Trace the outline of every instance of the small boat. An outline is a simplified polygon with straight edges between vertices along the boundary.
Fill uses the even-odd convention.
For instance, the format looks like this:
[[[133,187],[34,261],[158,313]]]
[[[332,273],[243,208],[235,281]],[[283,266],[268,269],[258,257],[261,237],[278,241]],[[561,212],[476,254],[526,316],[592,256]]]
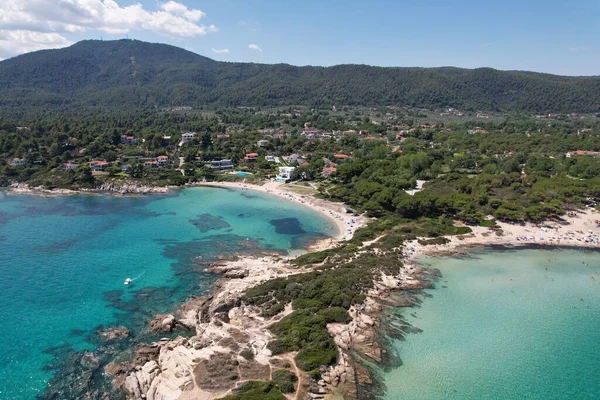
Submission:
[[[132,281],[132,279],[130,278],[126,278],[124,282],[124,285],[129,285]]]

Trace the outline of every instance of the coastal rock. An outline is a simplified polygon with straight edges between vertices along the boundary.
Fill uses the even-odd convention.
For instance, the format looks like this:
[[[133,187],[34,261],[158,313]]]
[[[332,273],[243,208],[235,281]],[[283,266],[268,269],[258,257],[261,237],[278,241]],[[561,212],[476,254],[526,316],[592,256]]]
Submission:
[[[122,194],[138,194],[161,193],[166,193],[169,191],[169,187],[159,187],[140,184],[141,183],[130,181],[107,181],[89,191],[108,192]]]
[[[156,344],[139,344],[133,356],[132,365],[143,365],[149,361],[158,359],[160,351],[160,347]]]
[[[112,361],[107,364],[104,368],[105,373],[111,376],[116,376],[124,372],[126,370],[125,369],[124,365],[114,361]]]
[[[172,332],[177,324],[177,321],[173,315],[169,314],[159,314],[150,321],[150,325],[149,329],[153,332]]]
[[[127,338],[130,334],[130,330],[123,326],[118,326],[116,327],[109,327],[99,330],[97,333],[100,339],[104,342],[111,342]]]
[[[136,399],[143,399],[142,394],[138,379],[137,378],[136,373],[132,373],[127,376],[123,385],[123,390],[131,396]]]
[[[247,269],[240,269],[236,270],[231,270],[227,271],[224,275],[224,278],[231,279],[241,279],[246,277],[250,274],[249,273]]]

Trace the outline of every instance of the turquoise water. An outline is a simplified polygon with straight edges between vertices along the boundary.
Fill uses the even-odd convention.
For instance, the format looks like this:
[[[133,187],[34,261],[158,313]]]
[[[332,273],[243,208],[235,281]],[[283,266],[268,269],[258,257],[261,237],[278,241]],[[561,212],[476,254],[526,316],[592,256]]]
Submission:
[[[333,234],[335,227],[304,207],[262,193],[211,188],[194,188],[180,191],[167,196],[131,197],[87,196],[51,197],[21,196],[0,194],[0,316],[4,326],[0,333],[0,399],[30,399],[43,392],[55,369],[50,368],[57,356],[57,347],[77,350],[94,349],[94,331],[101,325],[124,324],[136,332],[141,330],[153,313],[171,311],[190,294],[202,294],[214,281],[216,277],[206,272],[195,257],[201,256],[203,261],[215,259],[218,255],[267,249],[286,252],[301,248],[317,237]],[[135,279],[130,288],[122,285],[126,276]]]
[[[403,310],[402,315],[411,325],[423,329],[422,333],[408,334],[404,341],[394,341],[394,347],[403,362],[402,366],[383,374],[387,392],[384,399],[462,399],[571,399],[600,399],[600,253],[570,250],[528,250],[493,252],[481,250],[468,259],[446,258],[428,258],[423,262],[441,270],[443,277],[435,289],[427,292],[433,296],[424,300],[420,308]]]

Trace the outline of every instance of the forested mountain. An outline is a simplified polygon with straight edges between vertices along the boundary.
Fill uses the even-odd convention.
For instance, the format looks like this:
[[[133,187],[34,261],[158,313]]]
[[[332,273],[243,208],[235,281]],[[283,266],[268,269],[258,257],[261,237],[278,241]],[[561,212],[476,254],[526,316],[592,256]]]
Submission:
[[[37,51],[0,62],[0,107],[5,110],[60,109],[95,106],[114,108],[141,108],[188,105],[264,106],[287,105],[327,106],[332,105],[406,105],[429,108],[446,107],[487,111],[525,111],[537,113],[558,112],[596,112],[600,110],[600,77],[566,77],[520,71],[501,71],[485,68],[471,70],[448,67],[438,68],[386,68],[361,65],[342,65],[331,67],[299,67],[282,64],[274,65],[218,62],[173,46],[131,40],[103,41],[82,41],[65,49]]]

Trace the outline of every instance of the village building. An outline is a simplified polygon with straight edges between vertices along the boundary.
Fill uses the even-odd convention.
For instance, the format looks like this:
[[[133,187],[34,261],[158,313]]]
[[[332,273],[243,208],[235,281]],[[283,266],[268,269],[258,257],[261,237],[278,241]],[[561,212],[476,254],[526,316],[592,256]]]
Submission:
[[[17,158],[15,158],[9,163],[13,166],[23,167],[27,165],[27,164],[26,160]]]
[[[577,151],[568,152],[565,156],[569,158],[580,156],[584,156],[596,158],[600,157],[600,152],[592,151],[577,150]]]
[[[158,156],[156,159],[158,165],[161,166],[167,165],[169,162],[169,157],[165,155],[161,155],[162,156]]]
[[[180,146],[186,143],[187,143],[195,138],[196,134],[195,132],[187,132],[182,134],[181,139]]]
[[[473,129],[468,131],[468,133],[472,135],[475,134],[480,133],[484,134],[488,134],[489,132],[486,130],[480,127],[477,127]]]
[[[247,153],[244,159],[247,162],[254,162],[256,161],[258,157],[258,153]]]
[[[277,176],[276,180],[286,182],[294,179],[297,178],[297,172],[295,171],[295,167],[279,167],[279,173]]]
[[[335,164],[331,163],[330,165],[326,166],[324,166],[322,170],[322,174],[321,174],[323,178],[328,178],[331,174],[336,172],[337,170]]]
[[[93,160],[88,163],[89,166],[92,171],[104,171],[107,166],[108,168],[109,163],[107,161],[103,160]]]
[[[133,144],[137,143],[137,139],[133,136],[129,135],[121,135],[120,138],[120,142],[123,144]]]
[[[79,164],[70,162],[68,162],[63,164],[63,168],[65,171],[77,169],[79,166]]]
[[[232,160],[228,159],[225,159],[221,160],[214,160],[207,164],[204,166],[212,169],[216,171],[232,170],[234,167]]]

